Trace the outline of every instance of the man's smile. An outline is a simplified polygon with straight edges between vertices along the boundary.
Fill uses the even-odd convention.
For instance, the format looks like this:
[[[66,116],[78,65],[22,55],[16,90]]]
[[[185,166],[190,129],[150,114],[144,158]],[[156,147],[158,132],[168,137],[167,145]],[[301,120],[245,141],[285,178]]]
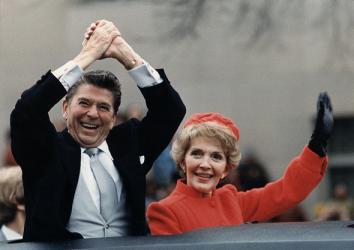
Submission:
[[[99,125],[97,125],[89,123],[81,122],[80,125],[85,128],[88,129],[95,129],[99,128]]]

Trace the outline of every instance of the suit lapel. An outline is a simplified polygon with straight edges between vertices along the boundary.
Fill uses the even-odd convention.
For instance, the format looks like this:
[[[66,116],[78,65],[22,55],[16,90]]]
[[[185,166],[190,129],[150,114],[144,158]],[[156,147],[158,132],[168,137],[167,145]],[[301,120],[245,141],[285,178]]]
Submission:
[[[59,142],[59,147],[61,147],[58,152],[62,152],[61,160],[63,164],[62,164],[70,182],[70,189],[72,193],[72,197],[73,197],[76,189],[80,172],[81,158],[81,150],[79,145],[72,137],[68,132],[66,128],[64,131],[59,134],[60,144]]]

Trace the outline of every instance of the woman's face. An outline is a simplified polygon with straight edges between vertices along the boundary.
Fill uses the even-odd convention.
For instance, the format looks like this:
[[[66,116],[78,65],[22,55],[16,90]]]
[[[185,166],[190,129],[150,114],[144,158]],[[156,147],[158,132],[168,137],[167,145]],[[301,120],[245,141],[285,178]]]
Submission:
[[[196,190],[202,193],[206,196],[211,196],[221,178],[224,178],[227,174],[227,163],[226,156],[222,148],[220,143],[217,139],[204,137],[197,137],[192,139],[190,147],[186,153],[185,157],[181,164],[182,169],[185,171],[187,185],[192,187]]]

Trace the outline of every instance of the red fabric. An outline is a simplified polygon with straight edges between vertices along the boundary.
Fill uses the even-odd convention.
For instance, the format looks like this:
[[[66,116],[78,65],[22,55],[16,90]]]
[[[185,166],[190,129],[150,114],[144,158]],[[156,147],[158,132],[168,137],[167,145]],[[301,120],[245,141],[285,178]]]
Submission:
[[[226,127],[230,129],[235,136],[238,141],[240,137],[240,134],[238,126],[230,119],[218,113],[210,112],[212,113],[196,113],[190,116],[190,118],[185,122],[183,127],[186,127],[193,124],[198,124],[208,122],[215,122]]]
[[[166,198],[158,202],[151,203],[147,210],[147,214],[150,230],[153,235],[158,235],[177,234],[193,230],[210,227],[236,225],[254,221],[265,221],[283,212],[301,202],[317,185],[324,175],[328,160],[326,156],[321,158],[307,147],[305,147],[301,155],[293,159],[286,170],[284,176],[276,181],[269,184],[262,188],[254,189],[244,192],[238,192],[235,187],[230,184],[216,190],[212,196],[208,198],[203,198],[197,191],[178,180],[175,190]]]

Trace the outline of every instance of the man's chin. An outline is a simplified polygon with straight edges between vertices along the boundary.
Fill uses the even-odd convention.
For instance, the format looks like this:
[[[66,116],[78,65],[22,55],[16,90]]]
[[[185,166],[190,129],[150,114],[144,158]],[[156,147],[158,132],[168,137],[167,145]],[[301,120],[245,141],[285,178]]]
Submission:
[[[98,147],[102,142],[103,141],[92,139],[94,138],[78,138],[77,142],[79,143],[81,147],[88,148]]]

